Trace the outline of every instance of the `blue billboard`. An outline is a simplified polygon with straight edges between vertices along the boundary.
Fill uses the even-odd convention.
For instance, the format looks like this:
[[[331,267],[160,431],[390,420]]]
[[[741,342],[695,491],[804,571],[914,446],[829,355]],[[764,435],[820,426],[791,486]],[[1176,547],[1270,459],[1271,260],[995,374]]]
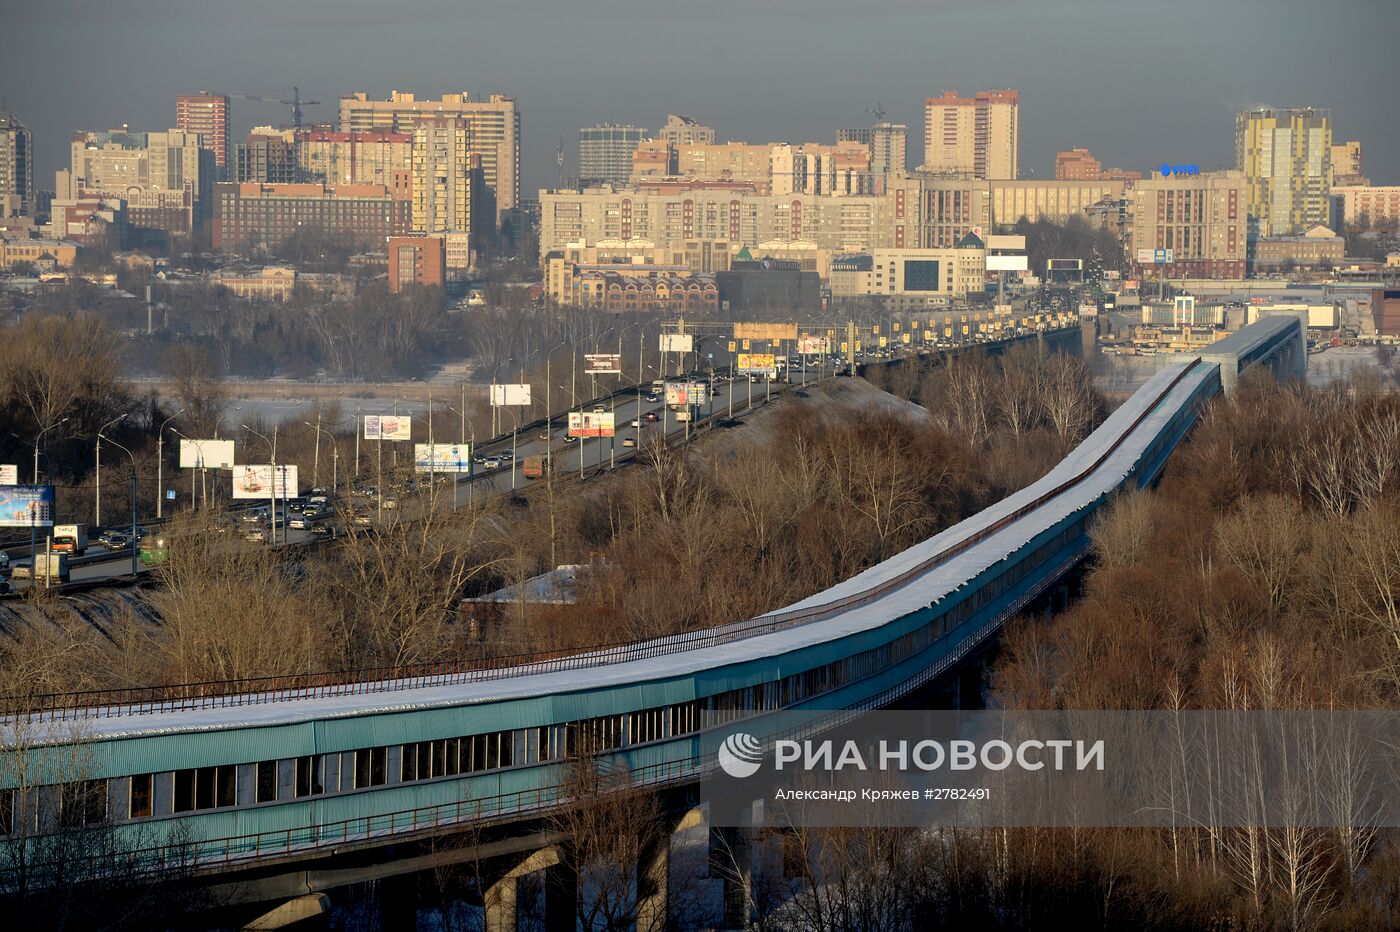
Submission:
[[[51,527],[54,522],[55,498],[53,485],[15,485],[11,486],[0,486],[0,527]]]

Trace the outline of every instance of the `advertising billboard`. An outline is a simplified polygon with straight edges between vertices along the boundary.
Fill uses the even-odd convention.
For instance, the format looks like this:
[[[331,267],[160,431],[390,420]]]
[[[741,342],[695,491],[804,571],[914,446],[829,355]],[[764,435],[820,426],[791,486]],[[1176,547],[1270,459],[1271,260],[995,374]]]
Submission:
[[[54,487],[50,485],[37,486],[9,485],[0,488],[0,527],[51,527],[54,522]]]
[[[1028,257],[1024,255],[987,255],[986,260],[986,271],[1028,271]]]
[[[490,389],[490,405],[494,407],[509,406],[527,406],[532,403],[531,388],[530,384],[491,384]]]
[[[585,354],[585,374],[620,374],[622,370],[622,358],[620,354]]]
[[[277,481],[275,491],[273,487],[273,467],[269,464],[233,465],[233,499],[268,499],[274,496],[279,499],[297,497],[299,484],[297,466],[280,464],[276,467]]]
[[[797,339],[797,326],[795,322],[783,323],[741,322],[735,323],[733,336],[737,339],[762,340],[773,341]]]
[[[600,437],[613,437],[615,432],[614,423],[614,414],[610,412],[568,412],[568,436],[583,438]]]
[[[223,469],[232,468],[235,460],[235,442],[231,440],[192,440],[181,438],[179,449],[179,468],[204,468]]]
[[[660,351],[665,352],[674,352],[687,353],[693,351],[693,335],[687,334],[660,334]]]
[[[0,485],[18,485],[18,472],[17,465],[13,464],[0,464]]]
[[[694,382],[690,383],[682,382],[671,382],[666,384],[665,395],[665,403],[672,407],[682,407],[703,404],[706,397],[706,387],[704,383]]]
[[[416,472],[471,473],[470,451],[470,444],[438,443],[430,444],[420,443],[414,445],[414,463]]]
[[[809,335],[804,335],[798,339],[797,352],[801,355],[816,355],[829,353],[831,344],[829,338]]]
[[[738,354],[736,371],[748,373],[774,374],[776,370],[776,363],[774,354]]]
[[[1173,249],[1161,249],[1141,248],[1137,250],[1136,257],[1137,262],[1142,265],[1159,264],[1169,264],[1173,262]]]
[[[411,439],[411,417],[407,416],[381,415],[364,415],[364,439],[371,440],[406,441]]]

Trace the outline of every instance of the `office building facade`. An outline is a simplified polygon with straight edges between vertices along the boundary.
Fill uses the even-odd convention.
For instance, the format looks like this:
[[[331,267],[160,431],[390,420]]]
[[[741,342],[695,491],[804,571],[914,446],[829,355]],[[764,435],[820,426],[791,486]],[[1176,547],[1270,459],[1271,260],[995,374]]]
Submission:
[[[1014,90],[978,91],[972,98],[963,98],[953,91],[947,91],[940,97],[926,99],[925,107],[924,170],[942,174],[969,176],[980,179],[1014,179],[1018,177],[1019,119],[1019,92]]]
[[[1170,278],[1216,279],[1244,279],[1247,269],[1249,232],[1248,199],[1249,181],[1243,172],[1222,171],[1188,175],[1152,176],[1134,183],[1129,199],[1131,218],[1128,255],[1139,272],[1161,273]],[[1148,250],[1171,250],[1172,261],[1162,266],[1138,258]]]
[[[633,167],[633,153],[647,138],[647,131],[640,127],[629,125],[606,123],[579,129],[579,184],[585,186],[598,183],[625,184],[630,179]]]
[[[1323,109],[1293,108],[1241,111],[1236,117],[1236,169],[1243,172],[1247,180],[1247,202],[1252,236],[1275,236],[1302,232],[1316,225],[1331,226],[1331,179],[1332,129],[1330,111]]]
[[[72,199],[85,192],[113,195],[127,201],[129,225],[161,230],[173,234],[187,234],[204,223],[208,215],[211,188],[217,171],[213,151],[204,147],[198,133],[176,129],[164,132],[132,133],[124,127],[108,131],[75,133],[72,140],[70,170],[58,173],[56,197]]]

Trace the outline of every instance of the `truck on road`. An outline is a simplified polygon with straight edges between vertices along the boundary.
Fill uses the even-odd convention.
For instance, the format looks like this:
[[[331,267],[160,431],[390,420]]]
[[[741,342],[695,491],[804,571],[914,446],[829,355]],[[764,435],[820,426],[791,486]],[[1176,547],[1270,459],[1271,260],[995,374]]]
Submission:
[[[27,557],[16,561],[11,578],[17,578],[45,580],[50,583],[55,582],[67,583],[70,578],[70,573],[67,554],[58,552],[46,553],[37,553],[32,564]]]
[[[522,462],[522,474],[525,479],[534,479],[543,478],[545,474],[545,457],[542,455],[532,455],[524,458]]]
[[[87,528],[86,524],[68,524],[56,525],[53,531],[52,550],[57,553],[63,553],[79,556],[84,553],[88,544]]]

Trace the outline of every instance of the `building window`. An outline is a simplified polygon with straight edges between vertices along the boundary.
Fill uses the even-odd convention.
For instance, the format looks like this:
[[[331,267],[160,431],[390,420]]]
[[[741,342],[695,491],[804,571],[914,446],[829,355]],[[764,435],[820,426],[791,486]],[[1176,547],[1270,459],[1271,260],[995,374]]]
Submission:
[[[150,817],[153,813],[153,774],[141,774],[130,777],[128,818],[133,819]]]

